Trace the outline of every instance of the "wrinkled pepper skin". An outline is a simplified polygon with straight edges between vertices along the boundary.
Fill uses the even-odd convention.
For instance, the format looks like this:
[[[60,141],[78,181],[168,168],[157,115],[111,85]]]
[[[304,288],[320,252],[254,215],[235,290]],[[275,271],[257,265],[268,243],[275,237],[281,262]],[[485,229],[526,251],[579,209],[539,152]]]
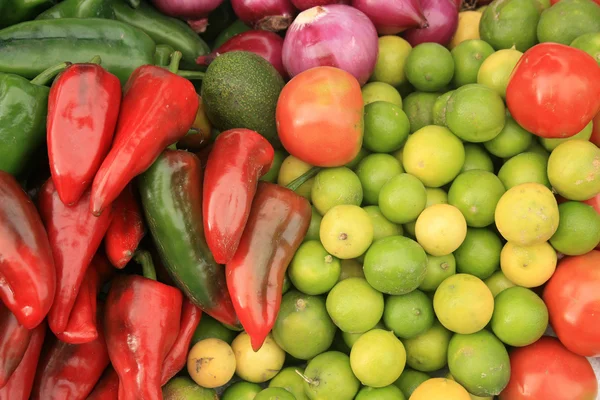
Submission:
[[[1,0],[0,3],[0,28],[2,28],[16,24],[22,21],[30,20],[43,11],[53,6],[57,2],[53,0],[8,0],[5,5]]]
[[[76,63],[85,63],[97,55],[101,58],[103,67],[119,78],[123,85],[135,69],[142,65],[154,63],[155,42],[141,30],[118,21],[93,18],[82,19],[76,18],[66,18],[65,19],[37,20],[25,22],[0,30],[0,72],[13,73],[31,79],[50,66],[65,61]]]
[[[99,217],[93,216],[89,211],[90,190],[86,191],[78,202],[72,207],[65,206],[60,199],[51,178],[44,185],[39,195],[39,208],[48,235],[56,269],[57,283],[56,295],[48,316],[49,328],[56,334],[62,333],[66,328],[81,285],[87,269],[101,243],[111,221],[112,215],[112,209]]]
[[[21,361],[8,382],[4,387],[0,389],[0,400],[29,400],[39,360],[47,329],[46,324],[44,321],[32,330],[31,337],[26,351]]]
[[[0,388],[5,386],[13,373],[17,368],[23,357],[28,347],[32,331],[26,328],[19,323],[14,315],[0,301]]]
[[[125,89],[113,145],[93,181],[90,208],[94,215],[100,215],[104,209],[113,202],[133,178],[148,169],[166,147],[176,142],[187,133],[195,119],[198,106],[198,98],[194,87],[190,81],[160,67],[145,65],[135,70],[128,81]]]
[[[118,400],[119,382],[119,378],[116,372],[112,366],[109,366],[104,372],[102,376],[86,400]]]
[[[274,158],[274,150],[270,143],[262,136],[256,132],[248,129],[233,129],[221,133],[217,138],[209,155],[204,174],[203,193],[203,218],[206,241],[217,263],[222,264],[229,262],[234,255],[242,235],[252,204],[259,178],[269,170]]]
[[[224,269],[216,263],[204,239],[202,216],[202,173],[200,161],[194,154],[185,151],[173,150],[165,150],[155,163],[138,179],[138,187],[141,194],[142,204],[148,226],[164,265],[179,288],[199,307],[214,318],[228,325],[238,325],[237,318],[227,290]]]
[[[64,0],[47,10],[37,16],[36,19],[47,19],[70,18],[100,18],[113,19],[115,18],[114,13],[108,1],[104,0]]]
[[[72,64],[56,78],[50,90],[48,101],[47,132],[47,142],[51,173],[58,194],[63,203],[70,206],[76,203],[91,183],[102,162],[110,149],[117,121],[121,99],[121,85],[117,77],[107,71],[99,65],[90,63]]]
[[[38,212],[34,205],[19,185],[15,178],[5,172],[0,171],[0,298],[9,310],[14,314],[21,325],[28,329],[33,329],[41,323],[48,313],[55,297],[56,283],[56,272],[49,240]]]
[[[235,309],[242,325],[251,338],[252,347],[256,351],[260,348],[275,322],[281,304],[283,280],[286,270],[308,229],[311,217],[311,207],[308,201],[291,190],[271,183],[259,182],[248,221],[238,248],[234,257],[226,266],[227,283]]]

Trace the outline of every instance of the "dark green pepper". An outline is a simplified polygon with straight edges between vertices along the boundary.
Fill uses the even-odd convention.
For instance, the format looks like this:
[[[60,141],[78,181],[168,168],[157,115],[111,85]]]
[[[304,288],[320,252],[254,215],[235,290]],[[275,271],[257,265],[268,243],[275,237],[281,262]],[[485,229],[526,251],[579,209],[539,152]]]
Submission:
[[[48,67],[63,61],[75,63],[88,61],[97,55],[101,58],[103,67],[118,77],[123,85],[136,67],[146,64],[153,64],[156,46],[153,40],[143,31],[119,21],[91,18],[86,19],[66,18],[62,19],[28,21],[0,30],[0,72],[14,73],[31,79]]]
[[[114,13],[109,3],[105,0],[66,0],[61,2],[53,7],[38,15],[36,19],[47,19],[70,18],[97,18],[114,19]]]
[[[2,28],[16,24],[20,22],[32,19],[40,13],[53,6],[57,2],[52,0],[0,0],[0,28]]]

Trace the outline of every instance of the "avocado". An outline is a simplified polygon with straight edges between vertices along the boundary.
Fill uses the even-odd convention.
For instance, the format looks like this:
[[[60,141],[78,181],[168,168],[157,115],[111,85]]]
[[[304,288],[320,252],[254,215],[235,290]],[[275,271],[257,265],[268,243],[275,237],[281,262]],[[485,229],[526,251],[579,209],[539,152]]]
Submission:
[[[275,147],[279,147],[279,141],[277,135],[275,113],[278,99],[284,84],[284,80],[274,67],[267,61],[254,53],[243,51],[232,51],[220,55],[210,64],[202,81],[201,94],[208,118],[215,127],[222,131],[237,128],[246,128],[258,132],[270,141]]]

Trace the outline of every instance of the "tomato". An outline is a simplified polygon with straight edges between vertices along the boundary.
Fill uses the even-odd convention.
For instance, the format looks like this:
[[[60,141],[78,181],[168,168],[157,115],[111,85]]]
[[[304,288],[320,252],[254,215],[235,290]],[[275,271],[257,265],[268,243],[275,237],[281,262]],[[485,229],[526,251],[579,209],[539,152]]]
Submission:
[[[593,129],[591,139],[589,140],[597,146],[600,147],[600,112],[594,117],[593,122]]]
[[[600,67],[590,55],[581,50],[556,43],[540,43],[525,52],[513,70],[507,89],[506,98],[508,108],[513,118],[525,129],[543,138],[566,138],[574,135],[583,129],[600,110]]]
[[[307,70],[297,75],[287,83],[280,95],[276,110],[276,120],[279,137],[286,150],[292,155],[309,164],[322,167],[333,167],[345,165],[356,157],[362,145],[364,108],[360,84],[351,74],[338,68],[322,66]]]
[[[597,195],[583,202],[590,205],[596,210],[596,212],[600,214],[600,193],[597,194]],[[600,250],[600,243],[599,243],[596,248],[598,250]]]
[[[559,263],[556,271],[544,288],[543,298],[549,311],[550,323],[562,343],[570,350],[577,354],[589,357],[600,356],[600,251],[594,250],[584,255],[563,258]]]
[[[557,3],[557,2],[561,0],[550,0],[550,4],[553,5]],[[600,4],[600,0],[592,0],[595,1],[599,6]]]
[[[499,400],[595,400],[598,389],[598,384],[593,370],[588,360],[584,357],[575,354],[566,349],[556,338],[545,336],[529,346],[514,349],[510,354],[510,360],[511,374],[509,383],[499,396]]]

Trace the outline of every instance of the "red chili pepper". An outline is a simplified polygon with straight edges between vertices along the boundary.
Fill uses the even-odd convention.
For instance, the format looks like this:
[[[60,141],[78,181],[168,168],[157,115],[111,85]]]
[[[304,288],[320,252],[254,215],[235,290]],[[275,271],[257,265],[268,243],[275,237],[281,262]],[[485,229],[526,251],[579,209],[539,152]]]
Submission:
[[[259,179],[263,175],[270,169],[274,156],[274,150],[270,143],[262,136],[256,132],[248,129],[233,129],[221,133],[215,141],[205,169],[203,189],[203,217],[206,241],[217,263],[226,264],[234,256],[246,224]]]
[[[47,134],[48,152],[52,177],[61,200],[68,205],[75,204],[90,185],[103,160],[110,148],[117,120],[121,98],[121,87],[119,79],[92,61],[92,63],[73,64],[58,76],[50,89],[48,101]]]
[[[113,204],[113,219],[106,233],[105,240],[105,248],[109,261],[117,268],[122,269],[131,259],[140,242],[146,233],[141,209],[135,196],[131,185],[128,185],[117,198]]]
[[[226,266],[227,283],[234,307],[242,325],[250,336],[253,349],[258,351],[274,324],[280,307],[283,281],[286,270],[308,229],[311,217],[311,207],[308,201],[291,190],[271,183],[259,182],[247,223],[238,248],[233,258]]]
[[[20,324],[29,329],[33,329],[43,321],[51,306],[55,295],[56,285],[56,272],[48,237],[38,211],[13,176],[0,170],[0,299],[16,317]]]
[[[32,331],[26,328],[18,322],[13,313],[0,302],[0,388],[5,386],[13,373],[17,368],[23,357],[28,347]]]
[[[71,207],[66,206],[60,201],[51,177],[44,185],[39,195],[39,203],[40,213],[47,231],[54,258],[57,275],[57,289],[53,304],[48,315],[49,328],[56,334],[62,333],[66,328],[82,282],[87,268],[90,264],[108,228],[112,215],[111,211],[104,213],[100,217],[96,217],[91,214],[88,207],[90,196],[90,190],[86,191],[75,205]]]
[[[136,176],[148,169],[166,147],[176,142],[186,134],[194,122],[199,104],[195,88],[191,82],[175,74],[181,53],[175,52],[179,56],[173,58],[171,72],[161,67],[149,65],[144,65],[136,69],[127,81],[116,130],[115,139],[111,149],[101,166],[93,181],[90,208],[94,215],[100,215],[105,208],[116,199],[129,182]]]
[[[8,382],[0,391],[0,400],[28,400],[31,393],[40,355],[44,341],[46,332],[46,323],[44,322],[33,329],[27,350],[17,368],[13,373]]]
[[[94,388],[93,392],[88,396],[87,400],[118,400],[119,382],[119,378],[116,372],[112,366],[109,366],[104,372],[102,376]]]

